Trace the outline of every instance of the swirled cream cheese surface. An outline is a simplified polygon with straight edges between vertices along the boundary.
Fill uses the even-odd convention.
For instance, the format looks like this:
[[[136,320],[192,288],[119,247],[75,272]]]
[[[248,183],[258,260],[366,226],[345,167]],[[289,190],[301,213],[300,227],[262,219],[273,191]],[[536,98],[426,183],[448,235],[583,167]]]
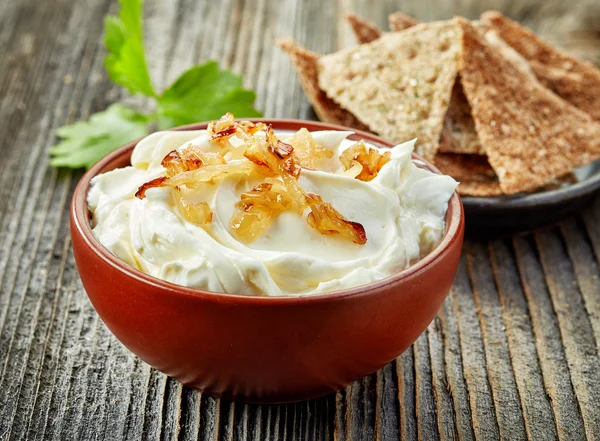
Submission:
[[[130,165],[94,177],[88,196],[94,236],[115,256],[144,273],[176,284],[220,293],[266,296],[307,295],[349,288],[379,280],[401,271],[428,253],[441,239],[448,202],[458,184],[451,178],[434,174],[418,167],[411,160],[414,140],[389,149],[379,149],[368,144],[362,145],[382,156],[387,152],[386,161],[371,180],[356,179],[360,164],[345,168],[340,157],[345,150],[358,144],[347,137],[353,132],[319,131],[310,133],[312,140],[326,154],[313,160],[309,157],[310,166],[299,167],[294,179],[305,194],[316,195],[331,206],[347,226],[360,229],[363,240],[359,243],[333,231],[314,228],[309,219],[311,209],[283,209],[274,216],[267,228],[251,240],[242,240],[235,219],[250,210],[248,205],[240,206],[240,200],[266,178],[259,174],[232,173],[191,186],[151,185],[140,198],[138,189],[146,183],[166,176],[163,158],[174,151],[180,152],[191,146],[204,152],[221,155],[224,163],[245,166],[250,162],[244,155],[245,141],[234,134],[227,140],[229,148],[224,150],[223,143],[205,130],[197,131],[165,131],[152,134],[138,143],[133,152]],[[210,215],[205,224],[190,221],[181,208],[201,204]],[[293,133],[277,132],[282,143],[288,142]],[[252,136],[265,136],[262,131]]]

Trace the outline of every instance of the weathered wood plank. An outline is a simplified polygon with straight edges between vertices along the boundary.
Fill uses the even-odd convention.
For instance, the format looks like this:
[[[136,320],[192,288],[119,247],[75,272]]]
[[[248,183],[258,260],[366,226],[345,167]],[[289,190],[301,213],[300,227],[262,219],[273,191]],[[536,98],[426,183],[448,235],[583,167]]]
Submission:
[[[80,416],[76,423],[71,428],[73,431],[76,427],[78,438],[96,440],[103,436],[103,427],[106,420],[106,415],[107,385],[109,374],[107,367],[107,354],[113,341],[108,330],[100,320],[97,320],[96,327],[91,352],[91,359],[85,371],[86,373],[85,386],[80,390],[86,394],[80,402],[81,409],[77,409]]]
[[[482,243],[470,242],[467,247],[467,258],[469,273],[473,290],[476,308],[483,337],[488,380],[492,391],[500,435],[503,439],[523,440],[527,438],[512,366],[508,350],[508,344],[502,312],[487,251]]]
[[[350,440],[355,439],[373,439],[375,429],[376,389],[376,375],[371,375],[353,383],[346,388],[346,396],[345,433],[346,439]]]
[[[418,436],[420,440],[429,440],[434,441],[440,439],[437,424],[438,420],[437,411],[434,400],[434,396],[428,342],[428,332],[426,331],[417,340],[413,346],[413,351],[415,367],[415,379],[416,401],[415,405],[417,414],[418,432]]]
[[[600,198],[596,198],[590,205],[591,206],[582,212],[582,216],[588,237],[595,254],[597,263],[600,263],[600,228],[598,227],[600,224]]]
[[[217,439],[225,441],[232,440],[233,436],[233,423],[235,416],[235,403],[229,401],[221,400],[220,407],[220,412],[221,414],[219,419],[220,423]]]
[[[47,365],[49,369],[46,375],[42,375],[39,386],[36,407],[40,412],[35,412],[30,429],[35,437],[46,439],[59,439],[61,426],[65,413],[68,384],[74,360],[73,354],[78,350],[77,339],[83,325],[83,316],[79,314],[80,308],[76,296],[76,282],[77,276],[72,260],[72,254],[68,252],[66,261],[62,284],[63,288],[60,292],[64,300],[57,305],[54,323],[56,323],[56,331],[51,334],[48,341],[50,351]],[[41,394],[41,390],[47,389],[47,393]]]
[[[59,183],[46,207],[37,210],[41,215],[49,211],[51,217],[42,223],[44,228],[35,257],[31,264],[32,276],[26,283],[20,285],[26,289],[25,299],[30,298],[27,303],[36,309],[22,309],[19,315],[22,326],[15,330],[24,337],[12,341],[9,354],[11,365],[4,375],[11,383],[10,388],[20,388],[18,393],[7,393],[6,397],[19,398],[19,403],[6,405],[7,409],[21,409],[16,415],[12,430],[13,438],[18,439],[25,436],[28,426],[38,429],[32,432],[32,437],[41,437],[44,432],[45,418],[48,414],[48,407],[52,389],[42,390],[43,397],[38,401],[34,395],[40,391],[40,385],[48,385],[47,379],[52,378],[57,363],[49,363],[48,376],[43,376],[42,365],[48,358],[42,359],[49,344],[56,343],[55,334],[50,338],[48,325],[53,322],[57,304],[63,306],[62,299],[53,298],[50,292],[56,296],[64,294],[66,299],[70,299],[70,293],[59,291],[61,276],[55,270],[65,271],[64,259],[60,259],[60,251],[68,242],[65,238],[68,234],[68,196],[73,192],[74,182],[64,173],[59,173]],[[64,62],[58,65],[58,74],[68,69],[74,69],[70,59],[86,45],[77,41],[72,55],[66,48],[67,41],[59,39],[55,47],[47,52],[53,57],[57,57]],[[70,92],[61,79],[53,81],[46,99],[59,109],[64,109]],[[55,5],[55,12],[61,16],[62,20],[52,20],[55,26],[64,26],[67,22],[69,29],[75,30],[74,21],[81,25],[83,9],[75,9],[72,16],[68,13],[64,14],[59,5]],[[46,138],[37,145],[48,146],[52,141],[51,113],[47,113],[38,136]],[[37,168],[38,173],[44,170],[45,160],[39,161],[35,152],[28,152],[23,149],[43,166]],[[22,354],[23,364],[17,362],[18,357],[12,357],[16,350]],[[23,199],[20,204],[32,206],[30,196]],[[46,184],[45,188],[52,192],[55,184]],[[81,78],[80,84],[86,84],[87,72]],[[56,173],[49,174],[52,178],[52,182],[56,182]],[[93,29],[97,29],[99,34],[100,24],[94,23]],[[58,246],[52,251],[53,243],[62,243]],[[69,281],[72,276],[73,271],[67,271]],[[56,348],[51,348],[51,353],[56,357]],[[60,262],[60,266],[52,267],[53,262]],[[80,65],[85,73],[85,61]],[[21,373],[17,373],[16,369],[25,368]],[[75,87],[74,92],[83,90]],[[69,5],[62,3],[63,9]],[[55,220],[54,216],[63,216]],[[8,177],[4,173],[2,179]],[[31,415],[31,421],[26,421]],[[64,253],[65,258],[70,254]]]
[[[201,404],[200,434],[200,439],[208,441],[209,440],[216,440],[217,436],[220,417],[219,411],[220,405],[219,400],[204,395]]]
[[[160,440],[162,425],[163,427],[163,410],[164,396],[167,384],[167,376],[152,369],[149,380],[148,387],[148,392],[146,400],[143,424],[143,434],[142,439],[156,441]]]
[[[68,248],[68,241],[62,244],[57,240],[57,236],[65,237],[63,228],[59,227],[56,234],[49,228],[44,228],[40,242],[44,239],[44,235],[51,234],[49,241],[53,249],[39,251],[45,257],[36,261],[32,276],[27,284],[25,298],[33,308],[24,308],[20,311],[19,324],[12,339],[8,356],[9,360],[3,373],[4,390],[8,401],[4,403],[4,410],[21,408],[21,412],[15,413],[11,431],[15,440],[24,436],[34,405],[34,395],[37,388],[48,327],[57,301],[57,296],[60,291],[59,281],[64,270],[64,261],[68,254],[60,255]],[[51,223],[62,216],[68,216],[68,211],[63,209],[61,213],[56,213],[48,219]],[[68,191],[54,193],[52,198],[62,198],[62,207]],[[32,299],[38,291],[47,292],[46,296],[38,297],[36,302]],[[60,265],[51,265],[55,257],[60,261]],[[57,224],[62,225],[59,220]]]
[[[364,385],[362,381],[357,381],[346,387],[346,399],[345,432],[347,440],[357,439],[362,437],[362,430],[365,425],[365,412],[363,395],[364,391]]]
[[[270,439],[280,439],[284,436],[285,430],[285,423],[286,411],[284,406],[278,406],[272,409],[273,418],[272,419],[272,427],[270,431]]]
[[[364,419],[364,423],[362,429],[362,439],[374,439],[375,435],[376,418],[375,413],[377,407],[376,402],[377,402],[376,387],[377,378],[376,374],[372,374],[363,378],[362,382],[363,386],[363,397]]]
[[[335,394],[335,420],[334,439],[337,441],[343,441],[347,439],[346,434],[345,413],[346,415],[346,390],[342,389]]]
[[[82,321],[78,334],[72,336],[73,346],[73,354],[65,353],[66,357],[72,356],[73,360],[65,364],[67,369],[64,387],[67,393],[62,396],[62,390],[55,390],[60,394],[61,402],[60,416],[55,422],[58,426],[53,439],[72,439],[79,438],[80,434],[81,424],[84,414],[87,391],[87,381],[88,373],[94,353],[95,335],[97,331],[99,319],[88,300],[82,294],[82,288],[80,282],[76,284],[77,292],[74,296],[76,303],[69,311],[81,317]],[[68,343],[63,342],[63,346]]]
[[[377,406],[375,414],[376,421],[375,430],[375,439],[378,441],[396,441],[400,439],[400,434],[399,430],[400,426],[399,415],[398,390],[398,381],[396,374],[395,364],[393,361],[377,372],[377,384],[376,388],[377,392]]]
[[[124,438],[127,425],[128,413],[133,393],[133,375],[135,363],[135,356],[116,340],[111,337],[112,343],[106,356],[108,357],[106,368],[108,374],[107,383],[107,393],[104,405],[105,407],[105,420],[101,438],[105,440],[120,439]]]
[[[60,387],[61,383],[58,379],[58,371],[65,367],[61,362],[61,345],[68,319],[73,293],[75,289],[75,279],[78,278],[74,265],[67,263],[73,259],[69,240],[65,239],[63,246],[63,256],[61,260],[60,273],[57,277],[57,286],[52,309],[52,315],[49,321],[49,331],[45,341],[43,353],[44,357],[43,364],[40,368],[39,378],[36,387],[36,391],[27,434],[27,439],[34,440],[40,440],[44,439],[47,421],[51,406],[54,387]]]
[[[33,200],[32,208],[39,204],[41,208],[32,212],[32,224],[36,230],[31,240],[23,244],[23,254],[19,260],[9,263],[8,272],[12,269],[13,277],[8,280],[7,290],[13,291],[6,305],[5,315],[14,319],[6,320],[0,331],[0,365],[2,369],[0,375],[0,387],[13,389],[0,399],[0,409],[2,409],[2,425],[11,425],[14,414],[15,406],[7,401],[15,399],[15,392],[14,388],[18,386],[21,380],[19,373],[13,374],[13,368],[19,369],[26,361],[26,352],[18,347],[14,348],[15,344],[27,344],[27,339],[15,333],[27,334],[27,330],[20,329],[23,327],[28,328],[31,324],[31,319],[37,312],[37,301],[29,301],[27,289],[35,260],[35,256],[40,243],[47,210],[47,205],[52,195],[53,184],[52,179],[53,174],[46,174],[45,191],[38,199]],[[40,185],[44,182],[41,178]],[[44,280],[37,283],[44,283]],[[23,321],[18,320],[23,317]]]
[[[515,259],[505,241],[496,241],[490,245],[491,260],[503,315],[513,369],[528,437],[530,439],[541,439],[548,440],[557,439],[556,423],[554,417],[551,403],[544,386],[532,325],[526,298],[523,292]]]
[[[51,115],[43,111],[43,107],[37,107],[37,112],[32,112],[28,117],[35,118],[36,130],[19,131],[17,139],[8,138],[5,142],[13,142],[26,146],[31,145],[35,148],[7,149],[4,159],[6,166],[1,177],[2,187],[17,184],[7,199],[12,202],[11,206],[12,216],[7,216],[2,220],[3,230],[2,243],[0,253],[0,366],[4,366],[6,359],[2,357],[7,354],[7,345],[16,321],[6,322],[6,316],[15,317],[24,294],[24,281],[31,272],[42,230],[44,218],[48,209],[43,209],[49,195],[48,191],[55,179],[55,174],[46,170],[45,163],[40,167],[36,167],[43,150],[47,145],[47,139],[53,129],[50,125],[52,120]],[[40,73],[51,56],[57,56],[60,52],[54,50],[51,42],[44,41],[41,35],[30,44],[37,44],[41,49],[40,56],[34,57],[29,53],[32,63],[26,62],[14,71],[23,90],[23,94],[9,95],[23,105],[35,106],[38,101],[55,100],[61,86],[56,83],[46,90],[47,94],[42,99],[40,95],[46,80]],[[62,22],[58,17],[54,20],[54,15],[42,8],[38,19],[56,22],[55,26],[60,26]],[[22,80],[29,69],[35,73],[26,87]],[[27,22],[27,32],[33,32],[30,26],[43,26],[34,20]],[[19,126],[16,120],[12,120],[2,109],[1,117],[6,117],[12,123]],[[57,29],[52,27],[47,31],[56,33]],[[15,287],[19,294],[10,295]]]
[[[200,427],[200,407],[202,398],[202,394],[190,388],[185,387],[182,389],[181,406],[180,434],[179,439],[189,441],[197,441],[198,439]]]
[[[460,338],[457,321],[454,311],[454,302],[451,295],[445,301],[438,316],[443,329],[444,341],[444,363],[446,367],[447,389],[452,398],[455,418],[455,426],[458,439],[465,441],[475,440],[473,430],[469,393],[464,374]],[[444,393],[435,391],[438,396]]]
[[[145,409],[147,397],[150,396],[150,383],[152,372],[150,367],[136,357],[134,360],[133,368],[131,374],[131,392],[129,398],[129,406],[126,412],[125,425],[123,432],[123,438],[130,440],[142,440],[144,436]]]
[[[432,374],[433,390],[431,397],[437,413],[437,423],[439,434],[439,438],[443,441],[453,440],[457,438],[457,431],[452,399],[450,393],[448,381],[446,374],[444,356],[444,332],[442,322],[437,316],[428,328],[428,340],[430,356],[430,362]]]
[[[587,315],[583,299],[577,285],[572,264],[558,234],[555,230],[548,230],[534,234],[555,312],[557,316],[563,342],[573,384],[583,418],[584,425],[588,439],[597,439],[600,435],[600,414],[597,410],[598,396],[600,389],[600,362],[589,318]]]
[[[272,439],[272,435],[273,431],[270,426],[274,425],[273,411],[272,406],[266,406],[264,413],[261,411],[256,413],[258,418],[259,414],[263,419],[258,423],[260,426],[260,430],[257,430],[257,433],[263,434],[264,439],[268,439],[268,440]]]
[[[516,237],[513,241],[523,288],[525,293],[536,339],[536,345],[545,386],[552,403],[556,421],[558,434],[560,439],[585,439],[584,427],[577,398],[574,393],[557,320],[544,278],[541,266],[530,238]]]
[[[293,439],[293,408],[293,404],[288,404],[281,407],[281,413],[280,428],[281,432],[273,439],[281,439],[288,440]]]
[[[303,411],[305,415],[303,427],[304,433],[304,439],[311,441],[315,441],[319,439],[319,434],[318,430],[319,424],[319,419],[324,416],[319,414],[317,409],[322,401],[320,400],[311,400],[306,402]]]
[[[467,272],[466,259],[462,257],[451,293],[460,336],[464,375],[468,389],[475,436],[481,439],[494,439],[499,438],[498,422],[486,370],[485,352],[474,299]]]
[[[0,385],[5,392],[8,401],[0,400],[0,406],[15,410],[20,407],[23,411],[13,414],[12,429],[14,439],[19,439],[25,434],[33,404],[32,396],[36,389],[39,367],[43,354],[43,342],[46,336],[48,319],[52,312],[54,301],[53,297],[56,293],[56,280],[48,277],[53,270],[52,263],[52,254],[62,248],[57,239],[60,228],[55,228],[54,225],[61,225],[61,219],[65,214],[65,209],[60,212],[48,213],[39,240],[40,245],[31,266],[31,272],[23,287],[25,291],[22,307],[16,319],[17,325],[11,338],[10,345],[7,349],[7,360]],[[54,192],[54,183],[52,185],[46,207],[54,202],[58,205],[64,207],[67,198],[68,188],[58,192]],[[39,296],[39,291],[48,293],[44,296]]]
[[[173,441],[177,440],[180,432],[181,405],[182,391],[183,387],[180,383],[169,377],[168,377],[166,382],[165,393],[163,397],[163,404],[162,408],[163,412],[162,419],[161,441]],[[216,424],[215,429],[218,434],[219,426],[220,425]],[[219,407],[217,407],[217,416],[219,413]]]
[[[569,256],[571,260],[577,281],[593,331],[595,338],[597,351],[600,347],[600,271],[594,257],[593,250],[585,235],[585,228],[574,219],[570,219],[562,223],[560,227]]]
[[[234,423],[234,431],[235,429],[234,439],[242,441],[246,441],[252,439],[257,430],[255,425],[256,417],[256,406],[245,404],[238,404],[241,410],[236,413],[237,417]]]
[[[402,440],[416,440],[418,436],[418,432],[416,420],[415,387],[414,358],[411,350],[407,350],[401,356],[396,359],[396,364],[398,384],[398,398],[400,406],[400,432]]]

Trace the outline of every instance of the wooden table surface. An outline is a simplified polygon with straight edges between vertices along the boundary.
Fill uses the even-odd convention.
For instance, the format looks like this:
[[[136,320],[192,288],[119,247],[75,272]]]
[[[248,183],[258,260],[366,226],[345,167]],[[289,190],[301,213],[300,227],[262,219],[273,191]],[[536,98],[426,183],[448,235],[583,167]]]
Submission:
[[[412,348],[381,370],[323,399],[280,406],[247,405],[210,398],[187,388],[146,365],[124,349],[100,321],[84,293],[74,265],[68,229],[68,203],[80,173],[48,168],[47,149],[53,144],[55,127],[85,117],[122,98],[144,109],[149,105],[144,100],[125,97],[120,89],[110,84],[103,70],[102,16],[117,9],[114,0],[0,0],[0,440],[175,439],[181,440],[280,439],[395,440],[600,439],[600,198],[578,215],[554,227],[524,235],[486,241],[468,240],[453,289],[438,316]],[[421,19],[446,18],[458,12],[473,17],[492,6],[505,10],[576,53],[598,61],[598,20],[600,8],[594,1],[409,1],[292,0],[151,1],[146,4],[146,33],[153,79],[160,88],[192,63],[212,58],[244,75],[246,84],[258,91],[258,106],[268,117],[315,118],[286,56],[273,46],[273,39],[292,36],[315,51],[325,52],[353,43],[343,17],[347,11],[357,11],[383,27],[388,13],[400,9]]]

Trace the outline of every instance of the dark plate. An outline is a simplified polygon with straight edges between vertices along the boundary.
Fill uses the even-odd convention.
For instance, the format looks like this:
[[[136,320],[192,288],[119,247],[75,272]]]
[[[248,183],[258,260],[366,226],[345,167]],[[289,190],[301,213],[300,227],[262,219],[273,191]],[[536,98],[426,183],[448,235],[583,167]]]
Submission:
[[[490,235],[496,233],[509,233],[529,230],[548,225],[558,221],[579,210],[589,203],[600,188],[600,160],[586,166],[573,170],[579,182],[572,184],[567,184],[560,188],[553,190],[536,193],[511,196],[484,198],[476,197],[462,197],[466,218],[466,228],[469,233]]]

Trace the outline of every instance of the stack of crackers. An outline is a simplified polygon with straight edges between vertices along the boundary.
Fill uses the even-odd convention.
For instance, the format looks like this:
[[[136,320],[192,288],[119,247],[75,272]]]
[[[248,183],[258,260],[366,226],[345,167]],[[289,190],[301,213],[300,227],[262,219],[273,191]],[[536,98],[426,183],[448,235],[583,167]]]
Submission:
[[[482,15],[480,21],[472,22],[459,17],[446,21],[423,23],[400,13],[390,15],[391,32],[383,32],[355,15],[347,17],[361,45],[324,56],[308,51],[289,39],[278,43],[286,51],[298,72],[301,83],[319,118],[324,121],[370,131],[397,143],[417,138],[417,152],[460,182],[459,193],[471,196],[493,196],[535,191],[575,179],[571,170],[600,158],[600,71],[592,65],[567,55],[540,39],[532,32],[497,12],[489,11]]]

